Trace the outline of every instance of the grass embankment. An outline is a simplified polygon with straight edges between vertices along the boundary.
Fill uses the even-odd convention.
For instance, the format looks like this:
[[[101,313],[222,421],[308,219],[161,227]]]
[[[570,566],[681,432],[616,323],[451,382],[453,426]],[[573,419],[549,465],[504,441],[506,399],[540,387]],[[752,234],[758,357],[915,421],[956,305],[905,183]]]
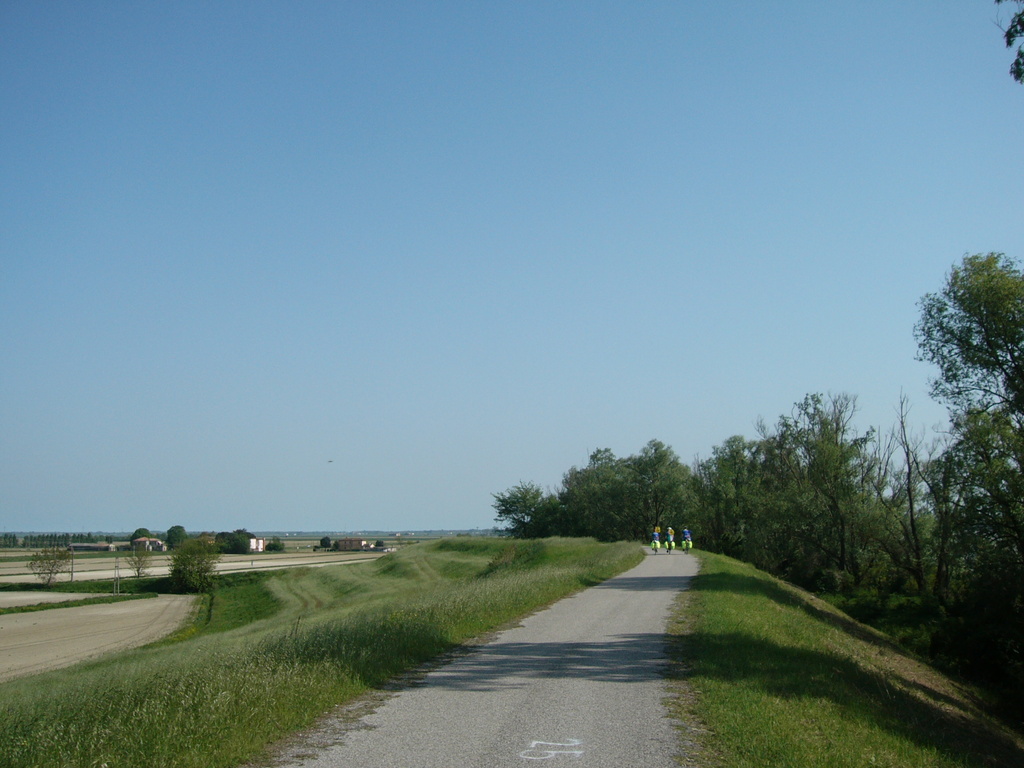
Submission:
[[[681,611],[673,631],[677,633],[675,674],[682,692],[676,705],[681,722],[692,724],[686,738],[694,749],[691,765],[762,768],[766,766],[796,768],[871,766],[955,768],[1024,765],[1024,740],[986,715],[973,691],[943,676],[898,647],[884,635],[854,621],[825,602],[739,562],[720,556],[701,552],[702,570],[689,592],[680,596]]]
[[[574,591],[596,583],[639,562],[642,554],[635,544],[602,545],[592,540],[552,539],[534,542],[463,538],[430,542],[366,564],[285,571],[221,581],[185,642],[165,642],[93,663],[0,684],[0,765],[7,767],[87,766],[212,768],[236,765],[259,754],[267,743],[311,724],[322,713],[472,637],[492,629]]]

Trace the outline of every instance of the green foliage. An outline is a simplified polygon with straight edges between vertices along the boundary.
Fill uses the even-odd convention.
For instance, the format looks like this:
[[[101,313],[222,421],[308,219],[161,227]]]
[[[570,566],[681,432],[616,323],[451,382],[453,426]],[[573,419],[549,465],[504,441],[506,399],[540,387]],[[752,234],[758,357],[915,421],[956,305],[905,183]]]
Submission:
[[[188,537],[186,530],[182,525],[174,525],[169,528],[166,534],[165,541],[169,548],[172,550],[181,545]]]
[[[532,538],[540,536],[551,535],[560,511],[560,504],[555,496],[545,493],[537,484],[521,482],[504,492],[493,495],[494,500],[493,507],[496,513],[496,521],[503,526],[503,532],[511,536],[522,538]]]
[[[508,540],[459,539],[457,545],[443,541],[413,546],[364,565],[218,577],[211,605],[209,626],[185,642],[158,645],[51,674],[7,682],[0,704],[0,766],[16,768],[109,764],[132,768],[227,768],[256,758],[263,745],[309,725],[326,711],[447,648],[492,629],[549,602],[636,564],[643,555],[636,545],[602,545],[592,540],[550,540],[535,548],[541,555],[503,573],[480,576],[495,556],[509,545]]]
[[[250,550],[250,539],[253,538],[251,533],[244,529],[238,529],[232,532],[221,532],[216,535],[215,540],[220,549],[223,554],[248,554]]]
[[[66,547],[48,547],[40,550],[37,554],[29,563],[29,567],[42,582],[47,587],[51,586],[59,574],[70,570],[72,561],[72,554]]]
[[[285,545],[279,536],[274,536],[266,545],[265,550],[268,552],[281,552],[285,551]]]
[[[176,591],[186,593],[208,592],[212,588],[215,566],[220,557],[219,551],[214,543],[205,538],[186,539],[171,555],[170,577]]]
[[[1018,39],[1024,38],[1024,3],[1020,0],[994,0],[998,4],[1010,1],[1016,2],[1020,8],[1012,17],[1010,22],[1004,30],[1004,40],[1007,48],[1012,48]],[[1014,60],[1009,71],[1014,80],[1024,85],[1024,46],[1018,46]]]
[[[926,295],[921,302],[921,318],[915,329],[921,358],[939,367],[939,376],[931,382],[933,395],[960,412],[982,411],[998,408],[1017,414],[1024,413],[1024,360],[1019,353],[1024,345],[1024,275],[1013,261],[1001,253],[966,256],[960,265],[952,268],[942,292]]]
[[[129,541],[133,541],[139,538],[153,538],[152,534],[148,528],[144,528],[140,527],[135,530],[129,537]]]
[[[760,768],[768,765],[794,768],[845,767],[872,765],[943,768],[1018,767],[1024,760],[1024,742],[977,707],[976,697],[903,652],[883,635],[866,628],[809,594],[774,579],[752,567],[721,556],[701,553],[701,572],[686,595],[689,624],[675,651],[686,671],[678,677],[700,696],[682,701],[683,721],[707,726],[696,731],[705,751],[730,768]]]
[[[1014,261],[999,253],[967,256],[950,271],[942,291],[922,298],[921,317],[916,329],[921,358],[936,365],[940,373],[931,385],[934,396],[949,406],[953,424],[952,439],[942,463],[956,474],[954,480],[941,488],[949,513],[948,540],[957,547],[942,581],[950,618],[936,635],[936,653],[974,675],[1003,684],[1009,701],[1016,701],[1024,714],[1017,692],[1024,686],[1024,273]]]
[[[606,448],[592,452],[587,466],[570,468],[563,477],[562,488],[557,494],[544,492],[537,484],[522,482],[501,494],[494,494],[496,518],[508,535],[520,538],[538,538],[550,536],[592,536],[602,541],[645,540],[656,526],[675,524],[681,528],[689,504],[689,468],[682,464],[673,449],[653,439],[637,455],[621,459]]]

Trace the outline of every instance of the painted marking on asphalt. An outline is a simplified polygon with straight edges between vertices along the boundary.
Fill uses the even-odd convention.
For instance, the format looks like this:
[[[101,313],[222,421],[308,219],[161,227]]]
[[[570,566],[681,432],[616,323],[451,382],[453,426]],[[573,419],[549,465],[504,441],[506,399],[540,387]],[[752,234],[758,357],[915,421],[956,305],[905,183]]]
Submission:
[[[561,743],[538,741],[531,742],[529,748],[519,753],[520,758],[531,760],[543,760],[552,759],[559,756],[564,755],[575,757],[580,757],[584,754],[584,750],[548,749],[539,749],[539,747],[575,747],[582,746],[582,741],[575,739],[569,739],[567,742]]]

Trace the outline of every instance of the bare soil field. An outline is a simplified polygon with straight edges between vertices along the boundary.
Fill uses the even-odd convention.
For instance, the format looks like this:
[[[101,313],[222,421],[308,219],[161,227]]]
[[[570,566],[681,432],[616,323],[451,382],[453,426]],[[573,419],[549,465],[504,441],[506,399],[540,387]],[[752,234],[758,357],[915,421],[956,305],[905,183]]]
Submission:
[[[339,564],[347,564],[380,558],[382,552],[314,552],[310,550],[303,552],[249,555],[224,555],[215,567],[218,573],[255,570],[270,570],[297,567],[316,567]],[[91,558],[76,558],[74,573],[62,573],[57,578],[57,582],[96,580],[127,579],[134,575],[128,567],[124,558],[111,557]],[[27,557],[0,560],[0,583],[39,583],[38,577],[30,571]],[[164,576],[169,573],[170,555],[154,554],[147,571],[148,576]]]
[[[152,642],[173,632],[188,618],[194,598],[187,596],[162,595],[155,598],[89,606],[72,607],[0,616],[0,681],[71,665],[86,659]],[[381,557],[380,552],[315,552],[311,550],[277,555],[224,556],[217,566],[218,573],[241,571],[352,564]],[[73,579],[77,581],[130,578],[131,572],[112,558],[78,559]],[[0,607],[84,599],[102,595],[33,591],[20,592],[0,592]],[[37,577],[29,571],[27,558],[0,561],[0,583],[38,583]],[[157,554],[152,560],[149,576],[167,575],[170,556]],[[59,582],[71,580],[71,574],[61,574]]]
[[[68,666],[89,658],[146,644],[169,634],[182,625],[189,615],[194,599],[190,596],[162,595],[155,598],[96,605],[53,609],[29,613],[19,613],[0,616],[0,682],[17,677]],[[44,595],[30,592],[31,598],[21,597],[22,593],[3,593],[4,605],[40,603],[57,596],[53,593]],[[80,599],[89,595],[64,595],[70,599]]]

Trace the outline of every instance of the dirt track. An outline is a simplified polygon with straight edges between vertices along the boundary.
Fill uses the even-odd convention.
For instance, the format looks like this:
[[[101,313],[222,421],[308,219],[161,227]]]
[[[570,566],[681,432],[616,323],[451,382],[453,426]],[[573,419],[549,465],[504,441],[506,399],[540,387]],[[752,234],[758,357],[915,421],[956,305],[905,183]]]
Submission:
[[[0,682],[13,678],[71,665],[89,658],[146,644],[173,632],[186,620],[192,607],[193,597],[161,595],[155,598],[68,608],[58,608],[29,613],[12,614],[0,616]],[[81,598],[86,596],[79,594],[68,597]],[[42,602],[36,594],[34,602]]]

